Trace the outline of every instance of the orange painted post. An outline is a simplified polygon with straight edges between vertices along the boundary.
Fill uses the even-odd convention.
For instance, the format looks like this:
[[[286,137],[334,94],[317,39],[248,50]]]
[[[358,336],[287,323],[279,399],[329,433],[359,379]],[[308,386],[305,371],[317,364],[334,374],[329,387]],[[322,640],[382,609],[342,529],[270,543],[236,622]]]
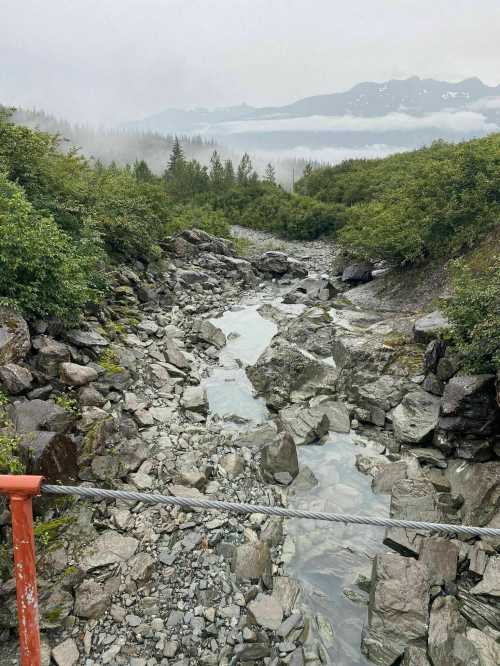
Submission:
[[[38,603],[35,546],[33,526],[32,497],[39,494],[43,478],[39,476],[7,475],[0,475],[0,493],[8,495],[10,499],[14,561],[16,584],[19,631],[20,653],[20,666],[41,666],[41,654],[38,609]]]

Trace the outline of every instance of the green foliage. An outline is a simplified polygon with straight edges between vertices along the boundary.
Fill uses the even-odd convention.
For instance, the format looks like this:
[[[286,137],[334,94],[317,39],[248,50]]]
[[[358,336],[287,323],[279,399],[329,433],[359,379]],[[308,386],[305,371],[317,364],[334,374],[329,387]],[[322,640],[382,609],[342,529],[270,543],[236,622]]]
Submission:
[[[79,403],[78,399],[71,396],[67,394],[61,394],[56,397],[54,401],[57,405],[61,407],[67,411],[74,413],[76,415],[80,415],[79,407]]]
[[[104,350],[100,356],[98,361],[99,365],[105,369],[108,373],[113,374],[118,374],[124,372],[124,368],[119,365],[119,361],[116,352],[112,349],[108,347],[108,348]]]
[[[75,518],[71,516],[64,516],[52,519],[45,522],[36,522],[34,528],[34,534],[36,542],[40,545],[47,546],[54,542],[60,534],[63,528],[64,528],[75,522]]]
[[[195,227],[213,235],[227,237],[230,235],[229,227],[223,212],[219,210],[215,210],[208,206],[185,205],[176,208],[173,212],[168,225],[169,232],[172,233],[185,229]]]
[[[10,401],[8,397],[5,392],[0,389],[0,407],[2,407],[8,404],[9,404]]]
[[[7,474],[20,474],[24,472],[24,465],[18,455],[18,450],[19,438],[3,434],[0,434],[0,473]]]
[[[453,326],[453,337],[458,347],[465,355],[465,367],[472,372],[492,372],[500,368],[500,255],[491,257],[487,265],[477,269],[466,264],[464,260],[456,260],[453,265],[453,277],[454,295],[445,306],[445,311]]]
[[[321,201],[347,205],[344,227],[339,234],[339,240],[351,254],[373,260],[383,259],[396,263],[414,263],[432,257],[455,255],[472,246],[498,222],[500,209],[500,133],[460,144],[434,143],[431,147],[378,160],[349,160],[340,165],[310,171],[297,184],[297,190]]]
[[[83,231],[79,241],[73,241],[70,236],[59,228],[51,216],[42,217],[36,212],[20,187],[9,181],[4,174],[0,173],[0,299],[5,303],[16,306],[29,316],[36,317],[54,316],[67,321],[76,319],[80,309],[90,302],[95,302],[99,295],[100,276],[96,266],[100,256],[98,243],[89,224]]]

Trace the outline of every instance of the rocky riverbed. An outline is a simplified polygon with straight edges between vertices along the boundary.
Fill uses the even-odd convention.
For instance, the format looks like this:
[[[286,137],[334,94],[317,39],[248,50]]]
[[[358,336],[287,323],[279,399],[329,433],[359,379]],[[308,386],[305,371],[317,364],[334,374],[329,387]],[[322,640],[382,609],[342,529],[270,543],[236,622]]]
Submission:
[[[172,238],[170,257],[154,270],[116,270],[110,300],[79,329],[63,332],[55,322],[38,322],[31,329],[15,314],[2,310],[0,321],[0,378],[3,385],[2,434],[18,438],[30,470],[51,479],[115,488],[416,519],[500,526],[500,471],[495,377],[461,377],[459,360],[439,337],[447,323],[437,311],[429,315],[387,307],[387,298],[375,308],[383,267],[344,264],[327,243],[281,243],[263,234],[236,228],[234,234],[252,240],[248,258],[238,257],[231,244],[193,230]],[[408,531],[284,521],[259,515],[239,516],[115,502],[45,502],[36,507],[40,595],[45,660],[59,666],[117,664],[134,666],[244,664],[392,664],[402,658],[404,665],[493,664],[500,663],[500,542],[437,537]],[[0,616],[2,664],[16,664],[14,584],[4,561]],[[9,514],[0,516],[3,536],[9,538]]]

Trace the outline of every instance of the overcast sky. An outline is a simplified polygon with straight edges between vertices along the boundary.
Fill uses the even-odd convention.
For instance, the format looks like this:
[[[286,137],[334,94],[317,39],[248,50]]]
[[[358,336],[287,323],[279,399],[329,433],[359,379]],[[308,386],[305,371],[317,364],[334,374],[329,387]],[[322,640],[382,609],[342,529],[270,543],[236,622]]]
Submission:
[[[306,96],[344,90],[361,81],[403,78],[413,75],[456,81],[475,75],[490,85],[500,84],[500,0],[0,0],[0,103],[41,108],[71,119],[96,123],[111,123],[140,118],[168,107],[219,106],[237,104],[270,105],[287,103]]]

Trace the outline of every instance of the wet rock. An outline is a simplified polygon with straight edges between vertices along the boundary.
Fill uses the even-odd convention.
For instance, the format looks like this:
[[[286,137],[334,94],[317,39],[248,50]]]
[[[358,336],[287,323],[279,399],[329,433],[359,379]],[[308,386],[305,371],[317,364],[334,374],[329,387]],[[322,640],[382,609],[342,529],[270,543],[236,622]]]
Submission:
[[[369,282],[373,277],[372,273],[373,271],[373,265],[366,263],[354,263],[345,267],[342,273],[342,281],[352,283],[359,284]]]
[[[500,555],[489,558],[485,568],[482,580],[477,585],[470,590],[471,594],[485,594],[494,597],[500,597]]]
[[[91,571],[96,568],[108,565],[127,561],[133,556],[137,549],[139,542],[135,538],[121,535],[117,532],[109,530],[98,536],[94,543],[89,546],[82,556],[80,564],[81,568],[86,572]]]
[[[291,485],[290,490],[291,494],[299,494],[310,490],[318,485],[318,481],[311,469],[307,466],[304,465],[300,467],[298,474]]]
[[[439,426],[442,430],[485,436],[491,435],[498,423],[499,413],[495,393],[495,375],[473,375],[471,376],[460,376],[452,378],[446,386],[441,403],[441,416],[439,420]]]
[[[207,392],[203,387],[197,386],[190,386],[185,389],[181,399],[181,403],[184,409],[190,411],[205,414],[208,412],[208,403]]]
[[[84,366],[73,363],[65,362],[60,365],[59,374],[60,381],[64,384],[71,386],[82,386],[98,379],[98,373],[92,368],[88,366]]]
[[[456,544],[447,539],[439,537],[431,537],[422,540],[420,549],[419,560],[427,567],[430,585],[441,585],[454,582],[457,575],[458,556],[459,552]]]
[[[279,418],[284,429],[293,439],[297,445],[310,444],[320,439],[328,432],[329,426],[329,421],[327,416],[319,410],[308,408],[300,405],[293,405],[280,411]]]
[[[231,567],[232,572],[239,578],[256,580],[260,578],[265,578],[271,576],[271,557],[268,545],[261,542],[258,541],[237,546],[234,551]]]
[[[36,361],[37,368],[50,378],[54,378],[58,376],[59,372],[59,364],[70,361],[70,351],[68,345],[62,343],[44,335],[36,339],[36,347],[38,350]],[[35,347],[35,339],[34,344]]]
[[[288,472],[292,478],[297,476],[299,469],[296,446],[294,441],[291,435],[287,433],[280,433],[277,437],[276,441],[262,448],[261,457],[261,467],[264,477],[272,481],[276,473]]]
[[[213,323],[208,320],[197,320],[194,324],[192,330],[193,335],[198,339],[203,341],[220,349],[226,345],[226,337],[222,330],[214,325]]]
[[[73,329],[66,332],[66,337],[69,342],[77,347],[87,347],[92,348],[94,347],[101,348],[109,345],[109,343],[100,333],[90,330],[87,331],[79,329]]]
[[[254,621],[259,625],[265,629],[276,630],[280,627],[283,617],[283,610],[278,600],[273,596],[263,594],[259,594],[255,600],[251,601],[248,605],[248,609],[253,617]]]
[[[400,666],[431,666],[431,665],[427,657],[427,653],[425,648],[413,646],[408,646],[405,650],[403,659]]]
[[[274,409],[278,410],[282,408],[289,402],[291,394],[295,392],[303,400],[321,393],[327,393],[333,390],[338,373],[334,368],[322,363],[285,341],[278,339],[264,351],[255,364],[246,368],[246,373],[258,393],[264,396],[268,405]]]
[[[397,441],[410,444],[418,444],[427,440],[432,434],[437,425],[439,416],[440,401],[438,397],[430,394],[422,390],[418,389],[407,394],[403,399],[400,405],[395,408],[392,415],[393,420],[394,432]]]
[[[372,581],[369,606],[368,624],[364,632],[362,643],[363,652],[375,663],[388,666],[404,653],[409,644],[425,638],[427,632],[429,593],[429,584],[427,578],[427,570],[423,564],[410,558],[406,558],[396,554],[376,555],[373,566]]]
[[[9,409],[10,416],[18,433],[25,433],[40,430],[44,430],[61,433],[66,433],[71,429],[75,421],[75,416],[61,407],[57,405],[51,400],[47,401],[36,399],[25,402],[15,402]]]
[[[16,395],[27,392],[30,388],[33,381],[33,375],[28,369],[13,363],[7,363],[6,365],[0,366],[0,382],[9,394]]]
[[[285,253],[277,251],[269,251],[264,253],[255,261],[255,265],[258,270],[276,276],[281,276],[287,273],[295,277],[303,277],[307,276],[308,271],[304,264],[286,255]]]
[[[28,326],[25,320],[15,312],[4,307],[0,307],[0,365],[4,365],[12,362],[15,363],[24,359],[30,349],[31,343]]]
[[[44,476],[46,483],[72,483],[78,478],[78,467],[77,448],[73,439],[63,434],[54,432],[36,431],[37,432],[24,433],[21,437],[18,447],[26,466],[26,473]]]
[[[58,666],[73,666],[79,661],[79,651],[76,643],[72,638],[68,638],[53,649],[51,654],[52,658],[57,665]]]
[[[92,579],[87,579],[82,582],[75,592],[75,603],[74,612],[77,617],[88,619],[95,619],[100,617],[104,614],[110,603],[110,595],[105,591],[100,583]]]
[[[457,598],[449,596],[435,598],[432,606],[430,616],[428,644],[429,654],[434,666],[466,666],[469,660],[459,657],[462,650],[463,635],[466,627],[465,619],[459,614]]]
[[[450,328],[450,323],[440,311],[436,310],[416,320],[414,327],[414,338],[416,342],[426,344],[432,340],[439,337],[442,332]]]

